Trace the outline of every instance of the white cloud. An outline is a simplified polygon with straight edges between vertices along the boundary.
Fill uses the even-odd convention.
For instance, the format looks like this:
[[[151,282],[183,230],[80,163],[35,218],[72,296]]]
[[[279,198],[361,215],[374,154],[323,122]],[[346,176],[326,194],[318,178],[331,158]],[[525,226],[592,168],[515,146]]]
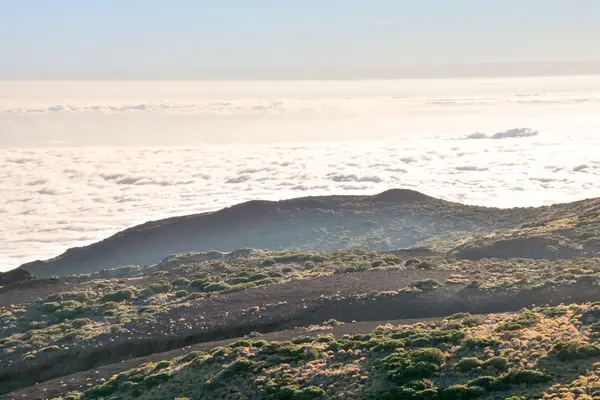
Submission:
[[[54,256],[69,247],[83,245],[103,238],[131,225],[165,217],[213,210],[251,199],[276,199],[309,195],[376,193],[391,187],[410,187],[444,199],[491,206],[527,206],[569,201],[600,195],[600,136],[588,136],[575,140],[546,140],[541,133],[537,142],[526,140],[510,145],[502,140],[466,141],[457,139],[377,141],[340,144],[288,145],[207,146],[194,148],[88,148],[16,149],[0,150],[0,167],[3,228],[0,232],[0,265],[5,269],[33,259]],[[431,153],[431,147],[450,149],[447,157],[422,157]],[[402,163],[401,159],[411,159],[409,164]]]
[[[312,195],[345,194],[373,194],[394,187],[409,187],[443,199],[490,206],[533,206],[600,196],[600,78],[574,79],[554,81],[548,77],[539,81],[489,82],[460,81],[289,83],[173,83],[166,94],[146,83],[133,84],[137,91],[115,85],[105,87],[58,84],[56,93],[35,93],[0,81],[0,216],[0,270],[34,259],[52,257],[70,247],[88,244],[135,224],[166,217],[213,210],[251,199],[276,199]],[[17,148],[23,145],[62,145],[66,142],[85,146]],[[91,147],[117,144],[130,147]],[[524,94],[523,87],[538,85]],[[528,128],[505,129],[520,125]]]
[[[514,128],[504,131],[495,133],[491,135],[481,132],[476,132],[471,134],[466,137],[466,139],[492,139],[499,140],[497,139],[516,138],[523,138],[535,136],[539,135],[539,131],[528,128]]]

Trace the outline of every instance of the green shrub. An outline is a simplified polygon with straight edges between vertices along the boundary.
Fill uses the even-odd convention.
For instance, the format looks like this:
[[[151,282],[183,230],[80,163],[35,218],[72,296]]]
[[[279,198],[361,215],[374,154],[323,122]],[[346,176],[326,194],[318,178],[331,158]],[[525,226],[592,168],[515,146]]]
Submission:
[[[261,369],[262,366],[259,362],[247,359],[247,358],[242,357],[237,359],[229,365],[226,369],[222,370],[220,374],[224,378],[243,374]]]
[[[171,282],[172,286],[186,286],[190,284],[190,280],[186,278],[182,277],[178,277]]]
[[[431,377],[438,371],[445,358],[444,352],[436,348],[426,348],[416,350],[396,352],[384,358],[379,362],[380,368],[386,371],[386,375],[387,379],[397,384],[403,384],[412,381]]]
[[[320,335],[316,337],[315,340],[318,343],[328,343],[336,341],[334,340],[336,339],[332,336],[330,335]]]
[[[220,347],[213,348],[210,352],[210,354],[214,357],[222,357],[226,356],[230,354],[232,349],[228,347],[218,346]]]
[[[508,366],[509,362],[507,358],[499,356],[494,356],[489,359],[485,360],[483,364],[486,367],[495,369],[501,371],[501,370],[505,370]]]
[[[276,261],[273,259],[266,259],[260,264],[263,266],[272,266],[276,264]]]
[[[190,301],[205,297],[206,295],[202,292],[192,292],[194,293],[190,293],[185,299],[188,301]]]
[[[48,302],[43,304],[37,309],[43,313],[53,313],[59,309],[61,307],[59,303],[55,302]]]
[[[417,380],[409,382],[403,386],[405,387],[403,388],[409,388],[418,391],[434,388],[433,382],[427,379],[423,379],[421,380]]]
[[[309,400],[321,398],[325,396],[326,392],[322,389],[318,387],[313,386],[309,386],[298,391],[293,395],[293,400]]]
[[[147,376],[143,381],[144,386],[148,388],[151,388],[157,385],[165,382],[171,378],[171,372],[167,371],[161,371],[163,372],[158,372],[154,374]]]
[[[482,361],[474,357],[466,357],[459,360],[459,361],[456,365],[456,367],[459,371],[464,372],[469,372],[476,369],[481,367],[483,363],[482,362]]]
[[[488,347],[500,345],[501,341],[493,338],[484,337],[468,337],[463,340],[463,346],[466,348],[483,348]]]
[[[483,394],[483,389],[476,386],[470,387],[466,385],[460,384],[456,384],[443,389],[440,393],[439,398],[442,400],[462,400],[475,399]]]
[[[319,353],[317,349],[311,346],[305,346],[297,345],[289,341],[285,342],[272,342],[263,347],[262,354],[275,354],[295,360],[305,360],[310,361],[319,358]]]
[[[41,329],[47,326],[47,323],[43,321],[33,321],[29,323],[29,327],[32,329]]]
[[[150,290],[155,293],[164,293],[168,292],[173,289],[171,288],[173,287],[171,283],[166,281],[161,281],[154,283],[149,286]]]
[[[410,287],[415,287],[423,291],[434,290],[441,286],[440,282],[434,279],[426,279],[424,280],[416,281],[409,284]]]
[[[125,381],[120,387],[120,391],[129,392],[134,396],[138,396],[140,393],[140,384],[136,382],[129,381]]]
[[[141,306],[137,311],[138,314],[150,314],[154,313],[158,311],[158,308],[155,306]]]
[[[68,392],[64,399],[67,400],[77,400],[81,399],[81,393],[79,392],[74,391],[74,392]]]
[[[372,339],[365,345],[373,351],[391,351],[405,346],[406,342],[400,339],[395,339],[388,338],[384,339]]]
[[[205,292],[217,292],[226,290],[230,288],[230,285],[226,284],[227,283],[220,281],[222,282],[217,282],[211,283],[204,287],[203,290]]]
[[[517,370],[511,371],[502,378],[502,381],[508,384],[526,384],[530,385],[533,384],[544,383],[550,381],[550,377],[539,371],[535,370],[521,369],[523,370]]]
[[[579,359],[583,359],[593,357],[600,355],[600,346],[581,341],[571,340],[573,341],[559,342],[554,345],[549,354],[556,356],[559,361],[571,361]]]
[[[105,398],[110,396],[118,390],[118,385],[114,381],[110,381],[104,384],[95,386],[85,392],[85,399],[98,399]]]
[[[267,279],[263,279],[256,281],[251,282],[256,286],[266,285],[276,283],[279,281],[275,278],[265,278]]]
[[[69,331],[62,337],[66,340],[72,340],[77,338],[78,337],[85,336],[85,332],[82,330],[73,330]]]
[[[439,371],[439,366],[431,362],[420,361],[415,363],[407,365],[403,370],[396,370],[392,377],[391,381],[398,383],[403,383],[403,382],[432,377],[432,376]],[[388,379],[390,376],[388,374]]]
[[[172,361],[168,360],[162,360],[157,363],[154,369],[156,371],[166,368],[168,368],[172,363]]]
[[[237,341],[230,344],[229,347],[233,348],[244,347],[252,347],[252,342],[249,340],[241,339],[243,340],[237,340]]]
[[[178,298],[182,298],[188,295],[189,293],[188,291],[184,290],[178,290],[177,292],[176,290],[175,296]]]
[[[196,279],[192,281],[191,281],[189,285],[196,288],[201,289],[202,289],[210,283],[210,282],[205,279]]]
[[[119,302],[133,298],[135,295],[135,291],[131,288],[127,288],[108,293],[101,297],[100,302],[104,303],[111,302]]]
[[[569,310],[567,307],[563,306],[558,306],[556,307],[547,307],[541,308],[537,310],[546,316],[552,318],[565,315],[567,314]]]
[[[428,388],[426,389],[421,390],[414,392],[411,396],[411,398],[415,400],[438,400],[439,398],[438,388]],[[406,398],[400,394],[399,396],[395,396],[395,398]]]
[[[76,301],[83,302],[87,301],[90,298],[88,292],[78,292],[74,298]]]
[[[93,321],[87,318],[83,318],[81,319],[76,319],[71,322],[71,325],[75,328],[80,328],[93,324]]]
[[[308,261],[303,264],[303,268],[306,270],[311,270],[315,268],[316,268],[316,263],[313,261]]]
[[[513,331],[534,326],[540,319],[539,314],[531,311],[526,311],[513,318],[507,320],[501,323],[498,328],[499,331]]]
[[[493,391],[497,385],[498,379],[492,376],[480,376],[468,382],[468,386],[477,386],[482,388],[488,391]]]
[[[436,348],[425,348],[411,351],[411,356],[413,360],[420,361],[426,361],[435,363],[441,365],[444,361],[446,356],[440,349]]]
[[[230,285],[236,285],[249,282],[247,277],[233,277],[235,278],[228,279],[226,283]]]
[[[81,315],[85,310],[82,308],[65,308],[67,309],[62,309],[55,312],[54,315],[57,321],[62,322],[62,321],[75,319]]]
[[[264,273],[258,273],[247,278],[247,281],[257,281],[269,278],[269,275]]]

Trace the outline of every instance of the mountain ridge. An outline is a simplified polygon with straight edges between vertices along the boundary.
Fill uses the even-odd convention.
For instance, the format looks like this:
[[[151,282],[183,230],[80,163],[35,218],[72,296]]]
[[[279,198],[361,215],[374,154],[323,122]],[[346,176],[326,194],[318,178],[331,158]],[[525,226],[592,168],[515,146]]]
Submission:
[[[331,251],[351,247],[360,247],[379,252],[411,247],[444,235],[488,234],[496,230],[517,228],[525,221],[532,223],[558,215],[567,215],[569,210],[577,210],[589,203],[593,203],[594,199],[549,206],[505,209],[467,205],[443,200],[409,189],[391,189],[374,195],[351,195],[311,196],[277,201],[253,200],[210,212],[168,218],[148,222],[128,228],[98,242],[85,246],[71,248],[54,258],[29,262],[18,267],[36,276],[66,275],[90,272],[127,265],[153,264],[172,254],[185,252],[220,251],[231,251],[242,248],[256,248],[272,250],[289,249]]]

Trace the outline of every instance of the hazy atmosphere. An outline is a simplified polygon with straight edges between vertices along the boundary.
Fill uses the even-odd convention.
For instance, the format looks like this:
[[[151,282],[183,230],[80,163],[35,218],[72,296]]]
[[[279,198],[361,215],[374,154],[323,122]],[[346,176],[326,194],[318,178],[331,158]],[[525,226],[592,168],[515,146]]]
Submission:
[[[365,81],[123,82],[0,82],[1,173],[3,182],[0,193],[4,203],[0,207],[4,228],[0,234],[0,251],[3,268],[16,267],[20,262],[51,256],[70,247],[92,243],[131,225],[152,219],[214,210],[250,199],[277,199],[319,194],[374,193],[393,187],[409,187],[448,200],[487,206],[536,206],[600,196],[600,135],[600,76],[425,80]]]
[[[0,16],[0,79],[360,79],[382,79],[411,77],[577,73],[595,73],[600,65],[600,49],[596,43],[600,34],[600,3],[594,0],[563,1],[559,0],[506,0],[501,2],[426,0],[321,1],[227,0],[217,2],[185,0],[170,1],[110,0],[95,2],[41,0],[32,5],[27,2],[3,1]]]
[[[497,4],[468,1],[378,1],[278,2],[270,1],[176,2],[106,1],[97,3],[67,1],[39,1],[34,8],[22,2],[5,2],[0,18],[0,150],[4,228],[0,236],[0,268],[11,268],[28,259],[51,256],[72,246],[90,243],[133,224],[167,216],[213,210],[245,200],[339,193],[373,193],[390,187],[411,187],[448,200],[491,206],[533,206],[599,195],[600,76],[584,75],[599,71],[600,6],[594,1],[577,1],[577,7],[562,1],[508,1]]]
[[[600,400],[600,0],[220,0],[58,0],[20,1],[0,0],[0,399],[13,400]]]

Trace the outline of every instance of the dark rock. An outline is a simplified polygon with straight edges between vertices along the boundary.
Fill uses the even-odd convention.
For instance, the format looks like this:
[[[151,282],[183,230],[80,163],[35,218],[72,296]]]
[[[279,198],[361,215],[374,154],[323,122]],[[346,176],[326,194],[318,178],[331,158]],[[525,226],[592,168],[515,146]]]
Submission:
[[[22,268],[17,268],[12,270],[4,272],[0,272],[0,285],[8,285],[30,281],[34,279],[33,275],[24,269]]]

